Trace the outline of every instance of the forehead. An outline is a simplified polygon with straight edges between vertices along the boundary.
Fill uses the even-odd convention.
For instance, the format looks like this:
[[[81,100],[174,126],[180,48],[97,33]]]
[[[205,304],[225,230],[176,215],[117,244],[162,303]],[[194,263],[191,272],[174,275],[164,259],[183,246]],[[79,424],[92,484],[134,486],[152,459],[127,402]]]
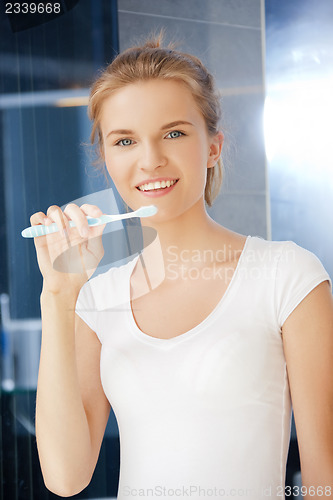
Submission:
[[[164,80],[152,80],[130,84],[118,90],[104,100],[101,109],[101,127],[123,126],[132,126],[145,124],[154,126],[159,123],[163,124],[177,119],[181,119],[193,122],[198,125],[204,124],[204,120],[190,90],[182,82],[175,80]]]

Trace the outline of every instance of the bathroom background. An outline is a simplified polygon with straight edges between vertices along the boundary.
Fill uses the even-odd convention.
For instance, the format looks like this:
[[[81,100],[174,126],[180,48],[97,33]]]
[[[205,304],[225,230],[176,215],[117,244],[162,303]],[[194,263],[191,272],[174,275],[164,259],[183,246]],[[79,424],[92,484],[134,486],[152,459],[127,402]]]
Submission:
[[[41,330],[39,299],[42,282],[37,264],[33,242],[22,238],[19,232],[29,225],[32,214],[53,204],[64,205],[72,201],[96,203],[107,213],[123,210],[122,203],[110,180],[108,185],[92,165],[91,152],[88,147],[90,126],[86,111],[88,89],[99,68],[112,60],[116,54],[153,30],[166,29],[168,39],[174,38],[180,42],[180,48],[199,56],[215,76],[222,94],[223,128],[226,138],[224,183],[219,197],[208,211],[215,220],[235,231],[275,240],[292,240],[318,255],[328,272],[333,277],[333,167],[331,149],[331,124],[333,112],[333,60],[332,37],[333,3],[328,0],[71,0],[52,2],[53,12],[34,14],[31,6],[48,2],[29,2],[31,15],[16,15],[4,1],[0,7],[0,237],[1,350],[0,379],[0,497],[6,500],[39,500],[59,498],[46,490],[41,475],[35,442],[34,413]],[[75,498],[112,498],[116,496],[119,468],[119,443],[116,421],[111,414],[93,482]],[[301,485],[296,431],[293,424],[288,462],[286,484]],[[133,251],[124,236],[120,241],[121,249],[110,246],[108,261],[102,263],[106,267],[119,261],[121,255],[130,256]],[[107,230],[127,234],[128,226],[120,223]]]

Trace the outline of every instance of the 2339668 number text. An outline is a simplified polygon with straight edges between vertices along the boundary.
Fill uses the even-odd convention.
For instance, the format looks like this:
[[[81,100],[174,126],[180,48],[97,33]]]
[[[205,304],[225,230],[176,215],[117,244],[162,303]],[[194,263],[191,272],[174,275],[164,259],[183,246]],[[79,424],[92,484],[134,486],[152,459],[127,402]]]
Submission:
[[[61,14],[61,4],[58,2],[53,3],[51,2],[5,2],[5,13],[8,14]]]

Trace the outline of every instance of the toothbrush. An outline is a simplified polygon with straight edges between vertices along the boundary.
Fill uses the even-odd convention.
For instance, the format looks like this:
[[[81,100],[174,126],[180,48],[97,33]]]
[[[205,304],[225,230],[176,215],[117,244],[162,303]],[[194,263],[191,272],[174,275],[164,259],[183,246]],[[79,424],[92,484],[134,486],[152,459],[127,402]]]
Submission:
[[[156,205],[150,205],[148,206],[143,206],[133,212],[114,215],[110,215],[104,214],[97,218],[86,216],[88,221],[88,225],[92,227],[112,222],[135,217],[149,217],[155,215],[158,211]],[[32,226],[22,230],[21,235],[25,238],[32,238],[45,235],[59,231],[58,227],[56,223],[53,223],[48,226],[42,225],[38,225]],[[69,226],[74,227],[76,226],[74,221],[69,221]]]

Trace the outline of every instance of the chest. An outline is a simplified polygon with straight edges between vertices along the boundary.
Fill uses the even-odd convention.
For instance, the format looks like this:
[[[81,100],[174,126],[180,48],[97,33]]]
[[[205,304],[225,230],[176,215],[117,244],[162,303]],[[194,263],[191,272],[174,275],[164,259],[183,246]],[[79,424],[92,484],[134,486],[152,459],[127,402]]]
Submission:
[[[232,278],[230,266],[228,270],[221,268],[212,272],[204,274],[198,271],[176,283],[164,282],[152,290],[144,290],[143,283],[134,277],[131,281],[131,304],[133,317],[140,330],[150,336],[167,339],[180,335],[194,328],[206,319],[224,297]]]

